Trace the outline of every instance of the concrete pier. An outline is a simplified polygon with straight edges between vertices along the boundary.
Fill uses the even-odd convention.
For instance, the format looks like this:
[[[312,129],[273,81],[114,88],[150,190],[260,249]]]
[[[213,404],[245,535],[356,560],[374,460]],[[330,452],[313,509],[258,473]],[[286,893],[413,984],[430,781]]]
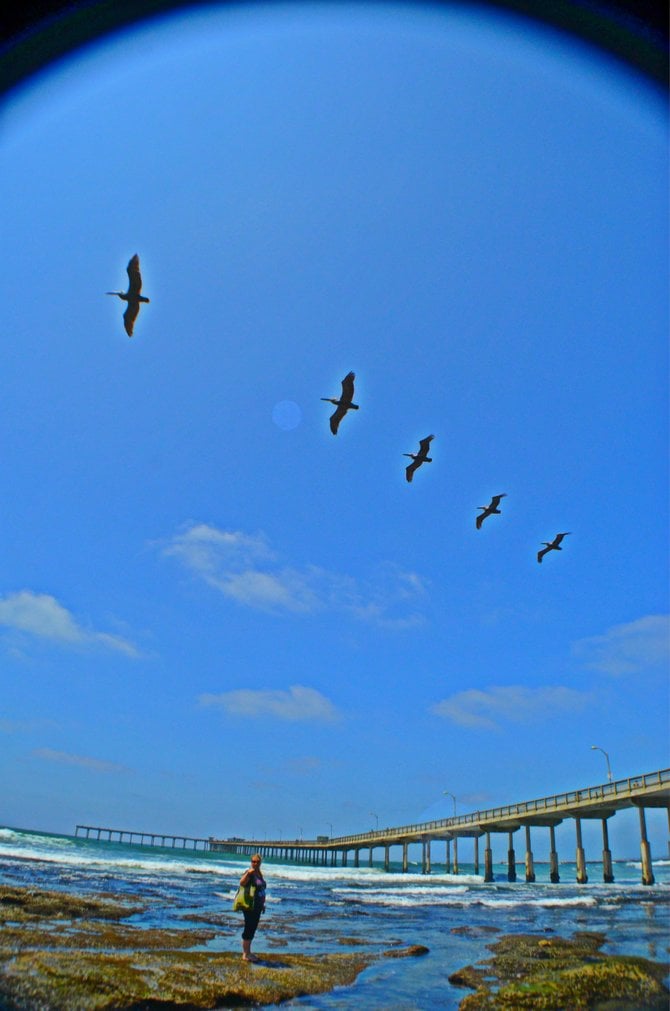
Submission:
[[[670,826],[670,768],[659,771],[543,798],[442,819],[338,837],[317,836],[314,840],[258,840],[235,837],[205,839],[180,835],[133,831],[102,826],[77,825],[74,836],[95,842],[210,851],[245,857],[257,852],[266,857],[320,866],[346,867],[351,853],[355,867],[360,866],[360,850],[368,849],[368,865],[372,865],[373,851],[382,849],[384,870],[391,870],[391,847],[401,847],[402,872],[409,870],[409,845],[422,845],[422,873],[431,874],[431,843],[439,840],[446,844],[446,872],[459,873],[458,838],[473,838],[475,874],[479,872],[479,836],[485,836],[484,859],[484,881],[494,882],[491,833],[508,833],[507,876],[510,882],[516,881],[516,860],[514,848],[514,833],[523,827],[525,832],[525,880],[535,882],[535,869],[530,830],[534,827],[548,827],[550,835],[549,878],[552,883],[559,883],[559,862],[556,850],[555,827],[568,818],[575,821],[577,881],[585,885],[588,880],[581,828],[582,819],[601,820],[603,836],[603,877],[606,882],[614,880],[607,821],[621,810],[638,808],[643,885],[654,884],[654,876],[645,815],[646,808],[666,808]],[[450,856],[453,840],[453,864]]]
[[[133,845],[182,849],[187,850],[209,850],[211,840],[207,839],[177,835],[152,833],[139,831],[77,824],[75,831],[75,838],[83,838],[94,841]]]

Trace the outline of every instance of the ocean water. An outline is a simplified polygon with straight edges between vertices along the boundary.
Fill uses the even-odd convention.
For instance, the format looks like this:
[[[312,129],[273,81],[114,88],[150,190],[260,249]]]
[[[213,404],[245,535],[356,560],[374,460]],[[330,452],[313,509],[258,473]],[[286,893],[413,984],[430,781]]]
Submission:
[[[295,999],[282,1007],[402,1011],[456,1008],[467,992],[448,983],[450,973],[484,957],[495,931],[569,936],[575,930],[603,931],[607,936],[606,953],[637,954],[658,961],[667,961],[670,932],[670,860],[654,861],[655,885],[642,887],[640,864],[635,860],[614,862],[614,884],[603,884],[601,864],[588,863],[589,884],[576,885],[574,864],[560,864],[561,883],[549,884],[547,865],[536,864],[537,883],[525,883],[522,866],[517,867],[518,882],[508,883],[506,865],[494,866],[495,881],[487,884],[465,864],[455,876],[434,860],[431,875],[422,875],[416,865],[403,875],[394,863],[388,873],[381,867],[307,867],[265,858],[263,866],[268,885],[267,907],[253,945],[254,953],[381,952],[397,945],[425,944],[430,954],[418,958],[382,959],[363,972],[354,985],[325,995]],[[219,854],[96,841],[0,827],[0,883],[59,889],[83,894],[104,892],[150,898],[148,910],[130,921],[140,927],[166,926],[192,929],[210,925],[217,935],[206,947],[210,952],[240,950],[241,916],[230,909],[239,878],[248,860]]]

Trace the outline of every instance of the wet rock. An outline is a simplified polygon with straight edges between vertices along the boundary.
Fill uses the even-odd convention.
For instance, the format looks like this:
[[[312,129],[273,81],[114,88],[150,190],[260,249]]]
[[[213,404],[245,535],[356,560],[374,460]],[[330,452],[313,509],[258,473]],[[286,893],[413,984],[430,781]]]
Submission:
[[[5,1011],[118,1011],[131,1008],[192,1009],[276,1004],[302,995],[322,993],[351,983],[374,958],[351,953],[313,956],[264,954],[253,964],[243,962],[238,953],[191,950],[216,936],[213,930],[144,929],[122,921],[142,907],[107,896],[89,898],[41,890],[0,888],[0,920],[5,920],[0,936],[0,1007]]]
[[[549,938],[532,935],[506,935],[488,946],[493,954],[491,958],[452,974],[450,983],[474,988],[476,992],[464,998],[459,1005],[460,1011],[488,1011],[492,1009],[542,1009],[548,1011],[615,1008],[619,1011],[654,1011],[667,1008],[669,992],[663,981],[668,971],[667,966],[638,957],[605,955],[600,950],[606,939],[604,934],[579,932],[569,939],[558,937]]]
[[[463,925],[451,928],[450,933],[459,936],[475,937],[475,938],[491,934],[500,933],[500,928],[493,925]]]
[[[139,903],[134,899],[121,900],[118,896],[105,893],[98,896],[78,896],[54,890],[27,888],[4,885],[0,887],[0,923],[15,922],[29,922],[44,917],[63,919],[72,919],[89,918],[118,920],[144,911],[145,905]]]
[[[429,952],[429,948],[422,945],[411,945],[403,948],[395,948],[389,949],[383,952],[384,957],[392,958],[415,957],[424,955]]]

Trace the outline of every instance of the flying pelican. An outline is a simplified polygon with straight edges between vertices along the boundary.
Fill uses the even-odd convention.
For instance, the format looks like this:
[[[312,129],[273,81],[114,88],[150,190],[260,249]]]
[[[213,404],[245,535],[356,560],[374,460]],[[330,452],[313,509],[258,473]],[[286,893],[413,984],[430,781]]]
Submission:
[[[406,467],[406,481],[412,482],[414,472],[424,463],[432,462],[432,458],[428,456],[430,445],[435,436],[432,434],[419,441],[419,451],[417,454],[409,453],[402,454],[412,459],[412,463]]]
[[[116,295],[128,303],[123,316],[125,329],[129,337],[132,337],[134,323],[138,315],[141,302],[148,303],[149,299],[141,295],[142,282],[138,254],[135,254],[130,260],[127,266],[129,281],[128,292],[105,292],[109,295]]]
[[[493,514],[500,514],[501,512],[499,507],[501,499],[506,496],[507,492],[493,496],[488,506],[477,507],[481,510],[483,510],[481,514],[476,517],[476,528],[480,529],[484,520],[489,516]]]
[[[339,424],[349,409],[359,410],[359,405],[353,403],[355,373],[351,370],[342,381],[342,393],[340,399],[334,398],[321,398],[322,400],[336,405],[336,409],[330,418],[330,428],[332,433],[336,436],[338,430]]]
[[[556,535],[552,542],[541,542],[546,546],[537,553],[537,559],[538,563],[542,563],[543,556],[552,550],[562,551],[560,544],[563,538],[572,532],[563,532]]]

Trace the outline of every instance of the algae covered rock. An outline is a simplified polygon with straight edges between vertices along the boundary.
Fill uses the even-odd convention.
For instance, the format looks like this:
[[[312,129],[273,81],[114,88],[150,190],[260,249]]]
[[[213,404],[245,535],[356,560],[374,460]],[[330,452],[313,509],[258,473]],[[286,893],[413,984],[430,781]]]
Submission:
[[[667,1011],[670,994],[663,981],[668,972],[667,966],[638,957],[606,955],[600,951],[606,939],[602,934],[581,932],[569,939],[558,937],[548,939],[531,935],[506,935],[488,946],[493,956],[450,975],[452,985],[470,987],[476,991],[462,1000],[459,1007],[462,1011],[541,1009],[545,1011],[578,1011],[582,1009],[611,1008],[617,1011]]]
[[[142,1007],[209,1009],[239,1005],[257,1006],[277,1003],[299,996],[325,992],[335,987],[352,983],[369,961],[352,955],[336,954],[311,958],[307,956],[262,956],[258,963],[243,963],[238,955],[230,953],[147,951],[124,953],[34,951],[20,953],[5,966],[0,981],[0,1006],[9,1011],[32,1011],[37,1008],[53,1011],[106,1011]]]
[[[384,957],[393,958],[415,957],[424,955],[428,953],[430,949],[423,945],[411,945],[403,948],[395,948],[389,949],[383,952]]]
[[[318,955],[263,955],[257,963],[244,963],[238,953],[200,949],[216,936],[214,930],[145,929],[123,921],[142,908],[133,901],[124,902],[110,896],[84,897],[43,890],[0,887],[0,1007],[5,1011],[114,1011],[154,1007],[199,1009],[276,1004],[300,996],[322,993],[352,983],[360,972],[373,961],[373,956],[349,953]]]

